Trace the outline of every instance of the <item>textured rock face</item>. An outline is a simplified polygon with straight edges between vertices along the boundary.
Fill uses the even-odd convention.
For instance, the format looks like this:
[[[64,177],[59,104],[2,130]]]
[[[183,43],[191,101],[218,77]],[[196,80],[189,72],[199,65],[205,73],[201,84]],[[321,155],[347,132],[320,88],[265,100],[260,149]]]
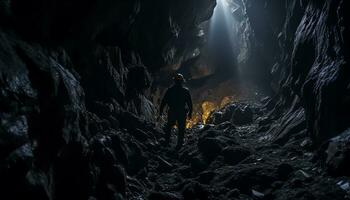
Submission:
[[[326,162],[329,173],[335,176],[349,176],[349,171],[347,170],[350,166],[350,150],[349,145],[350,137],[349,130],[347,130],[340,135],[331,139],[328,145],[326,152]]]
[[[245,8],[241,17],[242,23],[241,44],[245,49],[241,62],[251,70],[263,74],[261,82],[272,82],[272,87],[277,95],[265,104],[265,109],[239,110],[234,104],[219,112],[212,125],[193,131],[194,136],[188,136],[187,146],[177,158],[170,149],[160,147],[162,132],[155,127],[155,110],[147,91],[152,78],[149,72],[183,59],[204,41],[198,34],[197,25],[210,17],[215,5],[215,0],[196,1],[192,0],[170,1],[158,0],[151,3],[144,1],[112,1],[0,0],[0,182],[1,196],[13,199],[140,199],[152,188],[149,199],[196,199],[209,199],[214,196],[231,199],[239,196],[243,199],[265,195],[255,190],[255,185],[279,199],[295,199],[300,197],[321,198],[326,190],[318,184],[327,179],[312,171],[315,180],[306,173],[289,166],[314,168],[298,145],[306,135],[306,127],[316,145],[344,131],[350,124],[349,79],[347,40],[349,20],[345,13],[349,5],[347,0],[308,1],[290,0],[281,1],[243,0],[238,3]],[[348,167],[348,136],[347,131],[341,140],[331,140],[328,150],[327,166],[333,174]],[[232,116],[246,116],[245,122],[232,124]],[[302,183],[312,185],[311,192],[304,191]],[[286,156],[292,165],[280,163]],[[208,189],[210,183],[216,183],[216,189]],[[325,185],[329,188],[337,186],[328,181]],[[278,188],[274,191],[266,187],[273,184]],[[276,144],[285,145],[285,149],[276,149]],[[340,199],[345,196],[334,189]],[[291,193],[284,191],[300,187]],[[273,144],[264,141],[272,138]],[[296,176],[289,180],[290,173]],[[279,182],[288,179],[286,183]]]
[[[70,61],[68,65],[61,64],[65,68],[70,68],[79,75],[78,79],[85,91],[87,101],[86,106],[92,111],[101,110],[99,104],[115,102],[115,107],[127,107],[138,114],[150,115],[144,108],[151,109],[150,102],[142,95],[147,87],[139,88],[136,94],[132,94],[131,100],[129,88],[136,86],[128,80],[130,67],[146,65],[148,70],[154,70],[182,59],[200,44],[202,40],[198,34],[198,25],[210,17],[216,4],[213,0],[203,1],[199,4],[192,1],[176,1],[168,2],[158,1],[151,4],[139,1],[100,1],[96,2],[88,1],[58,1],[54,0],[46,1],[29,1],[5,0],[0,3],[1,15],[0,22],[2,26],[14,32],[25,40],[41,43],[44,49],[47,45],[53,48],[60,46],[65,50],[58,56]],[[143,74],[149,82],[147,72]],[[150,83],[140,83],[149,86]],[[193,42],[188,43],[189,39]]]
[[[349,94],[350,90],[349,85],[350,84],[348,63],[349,61],[349,56],[346,44],[347,40],[349,19],[346,15],[346,9],[349,8],[349,3],[345,1],[328,1],[323,4],[317,3],[308,5],[305,15],[300,26],[298,27],[296,39],[296,45],[293,50],[292,65],[292,74],[299,71],[299,75],[294,77],[294,82],[298,83],[298,79],[303,80],[303,74],[305,69],[299,70],[301,68],[305,68],[309,70],[306,76],[306,80],[302,86],[302,95],[305,100],[309,128],[313,138],[319,141],[326,139],[339,134],[349,126],[350,122],[349,114],[350,108]],[[302,64],[303,59],[301,55],[305,55],[306,51],[314,59],[309,67]]]
[[[247,21],[244,21],[245,29],[243,36],[249,40],[251,56],[247,58],[246,63],[260,61],[262,56],[265,62],[260,62],[259,67],[272,72],[272,87],[279,95],[274,98],[275,113],[290,112],[289,108],[291,104],[295,111],[300,107],[295,105],[294,96],[299,96],[298,104],[305,109],[306,122],[309,134],[314,140],[318,144],[344,131],[349,125],[349,73],[348,68],[349,56],[346,44],[348,39],[349,30],[348,26],[349,20],[345,10],[349,7],[349,2],[340,0],[314,1],[263,1],[245,0],[244,3],[246,10]]]
[[[25,196],[38,195],[48,196],[58,189],[67,192],[69,187],[60,183],[67,183],[70,176],[84,179],[79,170],[80,166],[82,171],[88,167],[82,160],[85,140],[87,133],[87,121],[83,90],[79,82],[69,69],[62,67],[69,64],[69,61],[55,57],[65,52],[59,51],[48,51],[38,45],[31,45],[1,31],[1,78],[1,122],[1,136],[2,168],[1,172],[4,178],[1,182],[1,187],[11,196],[20,198]],[[72,167],[68,173],[60,174],[70,162],[74,162],[77,168]],[[85,189],[83,184],[75,194],[78,199],[82,193]],[[49,187],[44,179],[58,183],[55,187]],[[13,194],[15,186],[19,184],[18,193]],[[49,171],[54,168],[58,175]],[[77,187],[76,183],[71,183],[71,187]],[[36,189],[41,190],[38,194],[34,194]],[[32,178],[40,175],[41,179]],[[66,155],[67,151],[73,154]],[[36,170],[44,170],[38,173]],[[44,193],[44,188],[48,189]]]
[[[144,1],[135,0],[127,1],[112,1],[108,0],[96,1],[83,1],[81,0],[72,2],[67,0],[61,1],[54,0],[44,1],[40,0],[34,1],[3,0],[1,6],[4,14],[3,23],[13,27],[20,33],[27,38],[33,39],[47,43],[62,44],[79,48],[87,45],[92,41],[134,50],[140,54],[144,62],[149,68],[156,69],[182,58],[186,53],[190,53],[201,42],[201,38],[197,37],[198,31],[198,25],[202,22],[210,18],[216,4],[216,0],[204,0],[199,3],[193,0],[189,1],[165,1],[158,0],[151,3]],[[191,44],[186,42],[191,39]]]
[[[127,191],[126,174],[133,175],[144,173],[148,161],[144,151],[156,147],[155,134],[161,135],[152,122],[155,118],[155,108],[147,95],[152,79],[148,71],[154,70],[181,59],[201,42],[201,38],[197,37],[197,25],[210,17],[216,2],[212,0],[203,1],[199,4],[194,1],[175,1],[169,2],[159,1],[151,3],[143,1],[54,1],[36,1],[0,0],[0,169],[0,185],[2,196],[14,199],[114,199],[122,199],[129,194],[135,194],[140,191]],[[139,183],[128,180],[130,185]],[[191,38],[193,43],[185,43]]]

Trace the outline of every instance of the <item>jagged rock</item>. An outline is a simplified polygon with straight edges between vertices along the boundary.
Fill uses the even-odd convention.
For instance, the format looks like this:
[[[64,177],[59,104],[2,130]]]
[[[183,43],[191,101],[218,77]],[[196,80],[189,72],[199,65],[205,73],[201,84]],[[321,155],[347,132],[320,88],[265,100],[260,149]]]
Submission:
[[[272,120],[270,118],[266,117],[260,117],[257,119],[259,126],[265,126],[271,124]]]
[[[131,99],[135,98],[138,94],[143,94],[146,89],[150,87],[151,78],[145,66],[134,66],[130,68],[127,76],[126,97],[129,99]]]
[[[226,198],[230,199],[234,198],[238,198],[240,194],[240,193],[239,189],[236,188],[230,191],[226,194]]]
[[[120,128],[120,122],[113,116],[111,114],[108,118],[109,123],[110,123],[111,128],[112,128],[116,130]]]
[[[208,119],[207,118],[207,123],[212,124],[218,124],[222,122],[223,120],[223,113],[221,111],[217,111],[212,113],[211,113]]]
[[[235,104],[230,104],[226,106],[218,111],[212,112],[208,119],[208,123],[215,124],[220,124],[226,122],[231,121],[232,116],[234,112],[237,108],[238,106]]]
[[[135,137],[135,139],[139,140],[140,142],[144,142],[151,137],[147,135],[148,134],[143,131],[137,128],[135,130],[131,130],[130,133],[131,134]]]
[[[347,25],[349,20],[346,11],[350,4],[343,0],[339,1],[335,0],[312,2],[293,0],[291,1],[264,1],[260,2],[248,1],[244,4],[248,18],[244,20],[241,37],[244,43],[255,43],[254,47],[250,48],[251,53],[245,57],[245,67],[263,86],[263,79],[272,71],[272,89],[279,92],[267,105],[269,110],[273,109],[276,118],[291,107],[293,98],[298,97],[302,99],[302,105],[298,105],[305,108],[307,128],[314,141],[314,146],[318,146],[332,137],[348,128],[350,118],[348,117],[349,109],[349,79],[345,69],[348,62],[348,55],[346,42],[335,39],[345,37],[348,33]],[[262,26],[267,23],[271,27]],[[336,31],[343,29],[347,31]],[[255,39],[244,39],[251,37]],[[264,10],[264,12],[257,11]]]
[[[226,106],[225,106],[222,112],[223,112],[223,116],[222,117],[223,121],[230,121],[234,112],[237,109],[238,105],[236,104],[230,104]]]
[[[125,128],[130,130],[134,130],[138,128],[143,130],[152,129],[153,129],[153,125],[149,122],[142,119],[136,115],[130,112],[124,111],[118,115],[118,121],[120,121],[120,124],[122,128]]]
[[[156,117],[156,111],[155,107],[152,102],[147,99],[144,95],[146,90],[150,87],[151,82],[151,78],[148,72],[146,67],[142,66],[134,66],[130,68],[129,67],[129,71],[127,75],[125,95],[126,100],[126,104],[132,111],[148,121],[155,121]]]
[[[93,157],[98,164],[102,166],[107,165],[105,166],[117,164],[116,163],[116,161],[124,165],[127,165],[128,161],[127,147],[125,145],[118,135],[119,134],[113,133],[108,133],[110,134],[104,133],[106,134],[100,134],[95,136],[92,140],[90,146],[91,150],[93,153]],[[118,152],[117,154],[114,152]]]
[[[139,144],[135,142],[131,142],[128,146],[128,152],[127,150],[128,156],[128,165],[127,169],[128,173],[133,174],[140,172],[143,169],[147,166],[148,162],[148,158],[145,154],[145,153],[142,149]]]
[[[202,183],[203,184],[210,184],[210,181],[215,177],[216,173],[211,171],[205,171],[200,173],[198,179],[197,177],[198,182]]]
[[[333,175],[338,176],[349,176],[350,174],[348,169],[350,168],[350,129],[348,129],[348,130],[342,133],[341,135],[331,139],[329,142],[328,147],[326,151],[327,156],[326,160],[326,164],[329,172]]]
[[[200,139],[211,138],[215,138],[220,135],[221,135],[221,131],[219,130],[215,130],[215,128],[213,127],[209,127],[209,129],[205,131],[201,131]]]
[[[126,175],[124,170],[121,166],[113,165],[110,165],[106,166],[102,166],[101,171],[98,178],[97,186],[96,191],[97,189],[97,196],[98,198],[109,199],[115,199],[113,198],[120,195],[120,197],[118,197],[123,199],[123,196],[127,195],[126,194]]]
[[[281,121],[278,125],[274,127],[269,130],[269,133],[274,136],[274,141],[276,144],[283,145],[287,143],[290,139],[297,136],[298,135],[306,136],[306,123],[305,110],[297,104],[301,103],[300,102],[299,98],[296,97],[293,101],[292,105],[289,109],[280,120]]]
[[[258,191],[254,190],[252,190],[252,195],[257,198],[260,199],[265,197],[266,196],[262,193]]]
[[[250,107],[246,105],[245,106],[241,106],[236,108],[233,113],[232,116],[231,120],[233,124],[242,125],[248,124],[253,122],[253,113]]]
[[[49,199],[50,197],[50,191],[47,190],[47,175],[42,171],[31,170],[27,172],[26,178],[27,186],[30,192],[28,194],[24,193],[20,194],[23,195],[23,198],[33,199],[37,198],[44,199]],[[17,186],[18,188],[19,184],[17,181]]]
[[[149,98],[154,90],[144,91],[149,86],[148,69],[154,72],[164,65],[174,69],[193,57],[193,53],[207,39],[204,20],[210,17],[216,4],[216,0],[204,0],[199,3],[193,0],[168,2],[157,0],[151,4],[146,1],[60,1],[6,0],[0,2],[0,156],[0,184],[2,198],[21,199],[138,199],[147,197],[147,192],[154,184],[157,191],[170,191],[166,193],[157,192],[149,199],[181,199],[180,191],[185,199],[220,199],[224,197],[245,199],[260,198],[264,194],[264,199],[346,199],[345,192],[333,177],[318,176],[300,144],[309,132],[315,147],[349,127],[349,80],[347,40],[349,19],[346,14],[350,1],[342,0],[312,1],[286,0],[254,0],[235,1],[239,7],[233,14],[240,25],[237,29],[238,62],[244,78],[254,77],[262,88],[266,87],[267,93],[272,88],[276,94],[269,102],[263,101],[265,109],[257,108],[250,104],[231,104],[213,114],[212,125],[206,125],[200,131],[193,130],[186,138],[185,153],[179,156],[175,153],[159,146],[158,141],[163,132],[154,127],[155,108]],[[330,174],[335,176],[348,175],[349,161],[348,137],[343,135],[330,141],[327,147],[326,165]],[[259,150],[231,149],[239,143],[259,148]],[[260,133],[269,138],[265,141],[256,140]],[[267,117],[254,122],[254,116],[263,114]],[[231,123],[244,126],[235,128]],[[154,162],[159,162],[159,168],[155,167]],[[259,133],[254,129],[260,125]],[[294,169],[300,169],[293,174]]]
[[[234,170],[230,168],[224,169],[226,170],[222,172],[211,182],[216,183],[217,181],[219,185],[223,185],[229,188],[235,188],[239,189],[242,193],[249,194],[251,193],[251,188],[254,186],[258,186],[264,188],[271,184],[278,179],[275,173],[274,167],[264,164],[257,165],[251,164],[244,164],[237,168],[233,168]]]
[[[158,164],[157,170],[160,172],[164,172],[169,171],[175,168],[174,167],[171,163],[170,163],[159,156],[157,156],[158,161],[159,165]]]
[[[113,165],[115,166],[112,166],[111,170],[106,172],[107,180],[108,183],[113,184],[113,190],[117,191],[118,192],[124,196],[126,195],[127,186],[126,177],[126,173],[123,167],[118,165]]]
[[[182,198],[178,195],[166,192],[151,192],[148,197],[149,200],[181,200]]]
[[[218,126],[215,127],[216,130],[229,130],[231,132],[235,130],[236,128],[231,122],[227,121],[224,122],[216,125]]]
[[[193,157],[190,162],[191,167],[192,171],[195,171],[193,172],[197,173],[204,170],[208,167],[208,163],[205,160],[198,156],[194,157]]]
[[[198,148],[201,153],[206,157],[209,159],[213,159],[221,153],[222,149],[220,142],[221,141],[215,138],[206,137],[206,138],[201,139],[198,143]]]
[[[194,199],[205,200],[209,199],[209,193],[207,189],[201,184],[197,182],[191,182],[187,184],[183,187],[182,194],[184,198],[184,200],[192,200]]]
[[[24,144],[17,148],[0,161],[0,186],[2,189],[5,199],[7,195],[20,198],[20,197],[24,198],[30,195],[35,196],[30,191],[26,191],[27,180],[24,178],[30,169],[33,164],[34,156],[30,144]],[[18,191],[17,195],[10,191]],[[45,193],[39,193],[45,196]],[[35,187],[31,187],[32,190]]]
[[[109,103],[97,102],[95,102],[95,106],[94,106],[96,110],[95,114],[96,113],[99,116],[103,118],[105,118],[109,116],[110,116],[114,111],[115,113],[113,104]]]
[[[243,147],[225,147],[227,148],[223,149],[222,154],[224,157],[225,163],[229,164],[230,165],[235,165],[237,164],[246,158],[251,155],[251,150],[248,149]]]
[[[9,115],[11,114],[0,113],[0,119],[1,117],[0,125],[2,128],[0,136],[0,158],[3,158],[9,154],[10,152],[19,147],[25,143],[29,141],[28,132],[28,122],[26,117],[24,116],[19,116],[17,117]]]

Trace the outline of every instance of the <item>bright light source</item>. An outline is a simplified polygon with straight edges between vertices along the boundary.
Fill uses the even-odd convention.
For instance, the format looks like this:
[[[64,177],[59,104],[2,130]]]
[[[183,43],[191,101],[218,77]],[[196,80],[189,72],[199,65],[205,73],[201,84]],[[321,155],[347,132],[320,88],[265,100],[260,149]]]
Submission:
[[[237,35],[239,30],[240,22],[236,18],[235,12],[240,9],[240,7],[236,0],[217,0],[217,5],[215,9],[212,17],[210,20],[210,26],[208,34],[209,38],[208,39],[209,50],[212,56],[213,62],[219,68],[226,65],[232,65],[233,67],[237,67],[235,64],[235,58],[237,55],[235,54],[238,40]]]
[[[220,0],[218,1],[222,2],[225,7],[229,8],[230,12],[233,13],[237,11],[240,7],[234,0]]]
[[[223,4],[225,7],[229,7],[229,4],[227,0],[220,0]]]

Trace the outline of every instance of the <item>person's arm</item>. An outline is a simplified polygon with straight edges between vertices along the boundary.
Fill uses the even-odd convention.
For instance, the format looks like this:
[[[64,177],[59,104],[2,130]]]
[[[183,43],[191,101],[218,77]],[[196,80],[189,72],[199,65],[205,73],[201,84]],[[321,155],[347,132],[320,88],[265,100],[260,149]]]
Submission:
[[[161,102],[160,108],[159,112],[160,111],[159,115],[162,115],[165,105],[168,103],[168,92],[167,90]]]
[[[189,109],[188,116],[188,118],[192,118],[193,106],[192,100],[189,90],[187,90],[187,93],[186,97],[187,95],[186,102]]]

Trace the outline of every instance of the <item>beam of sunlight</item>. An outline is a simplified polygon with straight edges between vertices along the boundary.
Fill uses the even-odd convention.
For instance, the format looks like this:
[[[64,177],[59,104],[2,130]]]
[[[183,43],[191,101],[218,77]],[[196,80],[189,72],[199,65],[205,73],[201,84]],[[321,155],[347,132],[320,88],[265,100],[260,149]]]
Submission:
[[[222,71],[229,69],[234,75],[239,75],[239,69],[236,65],[235,60],[237,56],[237,36],[238,32],[239,22],[235,19],[234,14],[240,7],[234,0],[217,0],[217,5],[215,9],[212,17],[209,23],[208,43],[213,55],[214,59],[219,60],[218,63],[214,61],[214,65],[219,65],[214,67],[219,68],[226,68]],[[230,65],[231,68],[226,67]],[[226,65],[225,67],[220,65]]]

